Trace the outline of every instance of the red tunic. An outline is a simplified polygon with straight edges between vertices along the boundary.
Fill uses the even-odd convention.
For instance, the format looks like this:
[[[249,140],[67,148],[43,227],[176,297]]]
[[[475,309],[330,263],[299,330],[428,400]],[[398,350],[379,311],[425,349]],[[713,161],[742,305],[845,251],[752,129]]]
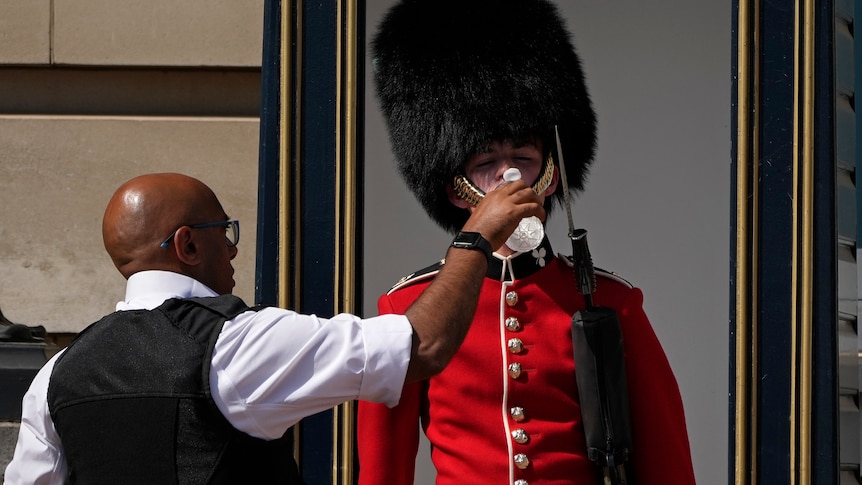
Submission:
[[[358,412],[359,485],[412,485],[420,422],[432,446],[431,457],[437,471],[437,485],[461,484],[560,485],[596,484],[595,466],[587,459],[580,411],[571,338],[571,315],[585,308],[584,298],[577,293],[573,271],[564,258],[552,257],[548,245],[532,253],[519,254],[511,263],[495,261],[483,285],[476,315],[463,345],[444,371],[430,380],[405,386],[399,405],[391,409],[379,404],[360,402]],[[678,485],[695,483],[682,403],[674,375],[642,307],[642,292],[616,276],[598,271],[594,304],[616,309],[623,331],[632,423],[633,449],[631,459],[637,485]],[[379,300],[379,313],[403,313],[430,283],[436,270],[403,281]],[[509,346],[511,339],[519,339],[523,347],[518,353]]]

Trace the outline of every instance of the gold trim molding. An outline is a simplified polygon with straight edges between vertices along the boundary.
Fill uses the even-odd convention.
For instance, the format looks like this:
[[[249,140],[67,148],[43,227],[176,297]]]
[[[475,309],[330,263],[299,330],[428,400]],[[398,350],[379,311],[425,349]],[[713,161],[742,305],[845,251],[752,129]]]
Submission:
[[[809,485],[811,481],[811,440],[813,351],[812,346],[813,328],[813,237],[814,185],[814,57],[815,21],[814,0],[797,0],[795,21],[794,112],[794,141],[793,180],[794,187],[793,212],[793,255],[792,278],[792,355],[790,435],[790,485]]]
[[[357,0],[338,0],[337,5],[337,25],[344,27],[338,30],[336,70],[337,108],[339,112],[336,117],[336,238],[334,242],[335,266],[334,282],[335,294],[333,310],[335,314],[343,312],[355,313],[356,286],[357,208],[358,189],[357,184],[358,163],[356,138],[358,114],[358,91],[357,79],[359,47],[358,8]],[[335,408],[333,414],[333,461],[332,484],[352,485],[355,465],[353,447],[355,431],[354,417],[355,407],[354,402],[345,402]]]
[[[762,55],[759,39],[762,22],[761,2],[740,0],[738,4],[737,99],[736,235],[735,300],[735,402],[733,447],[734,483],[738,485],[758,484],[758,458],[760,445],[757,432],[759,416],[766,411],[758,407],[759,354],[758,287],[760,282],[758,253],[762,222],[758,218],[762,197],[759,186],[761,149],[759,107],[762,100],[757,88],[760,84]],[[813,356],[813,240],[814,182],[815,4],[815,0],[794,0],[794,23],[793,109],[792,210],[791,248],[790,322],[775,322],[786,327],[791,334],[790,401],[788,460],[791,485],[811,485],[811,448]]]
[[[737,121],[736,268],[735,353],[736,357],[735,370],[734,483],[741,485],[756,482],[757,417],[758,413],[756,387],[751,385],[757,374],[757,303],[758,231],[757,208],[759,204],[758,177],[759,142],[758,135],[758,111],[751,108],[758,104],[757,91],[751,87],[759,85],[759,63],[751,61],[759,58],[759,47],[754,27],[760,23],[758,2],[740,0],[738,24]]]
[[[301,48],[294,50],[290,48],[294,32],[294,24],[292,14],[293,2],[280,2],[280,52],[279,75],[280,90],[279,99],[279,175],[278,198],[278,267],[277,271],[278,289],[277,298],[279,307],[284,308],[296,307],[300,286],[298,281],[292,281],[289,264],[291,243],[289,243],[293,226],[293,212],[290,208],[299,203],[291,191],[291,179],[292,167],[291,158],[294,129],[300,129],[293,126],[291,114],[294,110],[294,103],[298,96],[294,91],[292,71],[298,60],[294,58],[294,52],[301,52]],[[293,456],[298,466],[301,462],[301,450],[299,445],[301,437],[301,426],[295,425],[292,430],[292,435],[294,446]],[[295,265],[299,265],[301,260],[299,246],[296,244]],[[296,11],[301,13],[301,2],[299,0]],[[294,288],[294,294],[292,299],[290,289]],[[296,21],[297,27],[302,25],[300,21]]]

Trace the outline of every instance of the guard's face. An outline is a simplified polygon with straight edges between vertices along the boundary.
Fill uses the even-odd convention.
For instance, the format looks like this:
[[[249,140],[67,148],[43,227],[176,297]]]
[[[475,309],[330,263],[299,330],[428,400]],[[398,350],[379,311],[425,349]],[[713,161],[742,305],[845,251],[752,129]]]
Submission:
[[[541,141],[536,140],[519,146],[514,146],[509,142],[494,142],[489,145],[487,152],[475,154],[468,159],[465,165],[465,175],[478,187],[487,193],[493,190],[503,181],[503,173],[510,168],[517,168],[521,173],[521,177],[528,185],[532,185],[538,177],[543,165]],[[539,194],[540,198],[544,199],[545,194]]]

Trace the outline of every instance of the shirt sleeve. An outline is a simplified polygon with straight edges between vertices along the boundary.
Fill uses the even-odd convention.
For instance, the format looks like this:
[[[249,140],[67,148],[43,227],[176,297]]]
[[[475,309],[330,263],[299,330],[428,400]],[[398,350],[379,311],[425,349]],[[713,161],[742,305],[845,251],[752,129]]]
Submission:
[[[388,315],[366,319],[343,313],[328,320],[276,308],[245,312],[225,324],[214,348],[210,378],[213,397],[218,407],[234,427],[253,436],[264,439],[276,439],[303,417],[325,410],[343,402],[358,399],[395,405],[400,397],[410,357],[412,342],[412,327],[404,315]]]
[[[67,467],[60,441],[49,413],[47,399],[47,390],[54,363],[60,354],[58,352],[37,374],[22,401],[22,418],[13,458],[5,470],[5,485],[63,485]]]
[[[359,485],[413,485],[416,459],[419,444],[420,410],[428,381],[421,381],[404,386],[398,405],[393,407],[359,400],[357,408],[357,448],[360,465],[359,476]],[[382,295],[378,302],[379,313],[388,314],[397,312],[388,295]]]

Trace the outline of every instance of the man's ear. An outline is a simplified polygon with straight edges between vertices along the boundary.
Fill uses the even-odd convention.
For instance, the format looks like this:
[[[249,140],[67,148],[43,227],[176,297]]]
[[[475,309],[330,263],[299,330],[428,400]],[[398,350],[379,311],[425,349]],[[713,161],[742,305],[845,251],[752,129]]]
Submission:
[[[173,241],[173,248],[179,260],[183,263],[189,265],[196,265],[200,263],[200,255],[196,241],[194,237],[194,233],[189,226],[181,226],[176,232]]]
[[[455,192],[451,182],[445,187],[448,198],[450,202],[454,205],[459,208],[466,209],[470,209],[470,204],[459,197]]]

